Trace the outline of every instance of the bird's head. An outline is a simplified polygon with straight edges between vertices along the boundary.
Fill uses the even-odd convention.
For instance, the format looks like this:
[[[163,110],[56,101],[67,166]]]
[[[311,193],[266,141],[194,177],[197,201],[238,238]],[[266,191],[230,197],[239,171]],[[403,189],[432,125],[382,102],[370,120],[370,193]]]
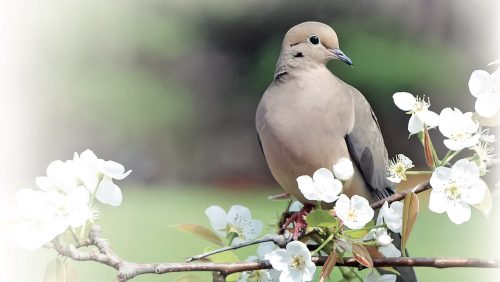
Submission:
[[[324,64],[333,59],[338,59],[352,66],[352,60],[344,54],[339,48],[338,38],[336,32],[328,25],[318,22],[309,21],[297,25],[291,28],[285,35],[282,45],[282,54],[286,54],[294,59],[298,59],[302,58],[306,60]]]

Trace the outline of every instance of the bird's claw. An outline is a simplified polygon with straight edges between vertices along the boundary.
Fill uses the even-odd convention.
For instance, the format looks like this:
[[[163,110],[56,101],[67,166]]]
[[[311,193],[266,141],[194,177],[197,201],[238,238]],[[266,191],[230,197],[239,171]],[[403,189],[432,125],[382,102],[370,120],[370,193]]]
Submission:
[[[280,233],[284,233],[288,226],[293,223],[293,240],[298,240],[299,236],[306,230],[307,226],[307,224],[305,218],[313,208],[313,205],[307,204],[305,204],[303,208],[299,211],[294,213],[288,217],[282,225],[281,228]]]

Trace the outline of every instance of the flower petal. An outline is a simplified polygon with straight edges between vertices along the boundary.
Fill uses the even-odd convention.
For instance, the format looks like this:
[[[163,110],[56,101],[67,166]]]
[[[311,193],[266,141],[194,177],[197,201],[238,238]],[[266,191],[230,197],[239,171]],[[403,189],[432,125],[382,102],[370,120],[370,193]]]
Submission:
[[[492,118],[496,115],[500,108],[500,95],[487,95],[480,97],[476,100],[475,105],[475,109],[477,113],[481,116],[488,118]]]
[[[474,97],[479,97],[481,93],[481,91],[488,81],[490,77],[490,75],[487,71],[481,70],[474,70],[471,75],[468,83],[469,89],[471,93]]]
[[[278,249],[273,251],[269,254],[268,259],[273,268],[279,271],[282,271],[288,268],[288,265],[290,257],[287,252],[283,249]]]
[[[222,231],[226,228],[228,222],[227,221],[227,215],[224,209],[219,206],[215,205],[212,205],[205,210],[205,213],[209,220],[211,225],[215,232],[222,236],[225,236],[226,232]]]
[[[346,181],[352,178],[352,177],[354,173],[354,168],[352,163],[350,159],[345,157],[343,157],[338,160],[336,164],[333,165],[333,174],[334,172],[336,178],[342,181]]]
[[[237,226],[243,226],[246,224],[250,223],[251,219],[251,211],[246,207],[239,205],[233,205],[230,209],[227,216],[228,222],[229,222]]]
[[[118,206],[121,204],[122,200],[122,193],[120,188],[112,182],[112,179],[106,176],[104,176],[100,183],[98,188],[96,192],[96,198],[101,202],[105,204],[108,204],[112,206]]]
[[[432,189],[430,194],[429,205],[429,209],[434,212],[438,213],[442,213],[446,211],[447,202],[447,198],[444,191],[435,189]]]
[[[410,133],[411,134],[415,134],[423,130],[424,123],[417,117],[418,116],[412,115],[409,120],[408,126],[408,130]]]
[[[410,93],[406,92],[398,92],[394,94],[393,93],[393,98],[394,102],[398,108],[404,111],[409,111],[413,109],[415,105],[416,101],[415,97]]]
[[[465,203],[457,203],[449,205],[448,204],[447,212],[448,216],[453,223],[457,224],[461,224],[469,220],[471,215],[471,210],[469,205]]]

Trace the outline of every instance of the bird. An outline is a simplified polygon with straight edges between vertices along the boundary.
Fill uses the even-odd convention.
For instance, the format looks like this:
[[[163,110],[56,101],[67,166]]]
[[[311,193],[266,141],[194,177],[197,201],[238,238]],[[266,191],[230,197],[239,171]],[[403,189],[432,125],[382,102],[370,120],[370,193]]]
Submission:
[[[308,21],[294,26],[285,34],[274,74],[274,78],[262,96],[257,108],[255,120],[260,144],[271,173],[280,186],[289,194],[304,204],[313,205],[317,203],[305,198],[300,191],[296,179],[302,175],[312,175],[318,168],[331,168],[340,158],[348,158],[353,163],[354,171],[352,178],[343,184],[343,193],[350,197],[354,195],[365,197],[370,202],[389,196],[394,193],[394,184],[387,179],[386,168],[388,161],[388,154],[377,118],[368,101],[357,89],[338,78],[326,66],[330,60],[339,60],[353,67],[353,61],[340,49],[338,37],[333,28],[320,22]],[[412,268],[406,268],[397,281],[417,281]]]

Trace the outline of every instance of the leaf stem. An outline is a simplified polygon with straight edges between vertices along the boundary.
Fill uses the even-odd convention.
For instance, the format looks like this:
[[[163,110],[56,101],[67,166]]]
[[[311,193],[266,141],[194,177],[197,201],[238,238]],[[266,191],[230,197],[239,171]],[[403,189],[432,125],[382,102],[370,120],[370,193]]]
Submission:
[[[334,234],[330,234],[330,236],[317,248],[313,251],[312,250],[311,255],[313,255],[317,253],[327,244],[334,238]]]
[[[447,153],[447,157],[445,157],[441,163],[440,162],[439,166],[444,166],[448,164],[455,156],[459,154],[462,150],[459,150],[454,152],[450,150],[448,153],[450,153],[449,155]],[[453,152],[451,153],[449,152]]]

